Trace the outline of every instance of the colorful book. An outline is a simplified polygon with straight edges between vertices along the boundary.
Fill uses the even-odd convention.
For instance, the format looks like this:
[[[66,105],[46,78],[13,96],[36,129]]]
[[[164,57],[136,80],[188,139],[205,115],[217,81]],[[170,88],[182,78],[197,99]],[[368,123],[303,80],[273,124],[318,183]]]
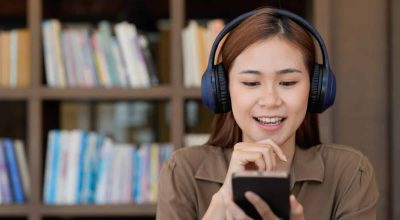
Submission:
[[[8,172],[10,179],[13,196],[13,202],[19,204],[23,204],[25,201],[25,199],[22,186],[22,182],[20,176],[19,170],[12,140],[7,138],[3,140],[3,142],[5,155],[8,171]]]
[[[1,204],[10,204],[12,201],[12,195],[9,176],[7,169],[7,165],[5,156],[5,152],[3,142],[4,141],[0,139],[0,188],[1,200]]]
[[[24,144],[22,141],[23,140],[14,140],[14,146],[17,159],[17,161],[20,172],[22,182],[23,190],[25,197],[25,198],[29,198],[30,192],[30,178],[29,173]]]

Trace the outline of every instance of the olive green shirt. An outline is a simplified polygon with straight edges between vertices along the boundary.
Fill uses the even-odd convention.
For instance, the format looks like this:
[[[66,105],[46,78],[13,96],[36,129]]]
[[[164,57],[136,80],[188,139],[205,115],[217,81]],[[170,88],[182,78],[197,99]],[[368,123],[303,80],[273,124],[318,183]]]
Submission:
[[[343,146],[322,144],[306,150],[296,147],[290,173],[291,191],[302,205],[304,209],[305,219],[310,220],[338,219],[343,220],[361,220],[376,219],[376,208],[378,197],[378,192],[373,168],[367,158],[357,150]],[[201,219],[209,206],[212,196],[220,189],[225,178],[233,149],[226,149],[210,146],[197,146],[178,149],[163,166],[160,176],[157,212],[157,219],[176,220]]]

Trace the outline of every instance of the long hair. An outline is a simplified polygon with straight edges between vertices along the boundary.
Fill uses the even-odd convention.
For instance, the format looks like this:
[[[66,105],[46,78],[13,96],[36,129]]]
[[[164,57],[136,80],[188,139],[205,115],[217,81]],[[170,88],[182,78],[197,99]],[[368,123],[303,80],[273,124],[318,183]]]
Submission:
[[[276,16],[271,8],[262,8],[257,10],[254,14],[242,22],[233,30],[229,33],[221,47],[219,58],[222,62],[225,69],[229,72],[234,61],[244,50],[253,44],[272,37],[278,37],[287,41],[299,49],[302,54],[311,80],[311,74],[315,61],[315,48],[314,43],[309,33],[289,18]],[[226,148],[231,148],[237,143],[242,141],[242,131],[235,121],[232,111],[227,113],[215,115],[211,127],[211,136],[206,144]],[[307,112],[303,121],[296,132],[296,145],[304,148],[308,148],[321,143],[319,132],[318,118],[317,114]]]

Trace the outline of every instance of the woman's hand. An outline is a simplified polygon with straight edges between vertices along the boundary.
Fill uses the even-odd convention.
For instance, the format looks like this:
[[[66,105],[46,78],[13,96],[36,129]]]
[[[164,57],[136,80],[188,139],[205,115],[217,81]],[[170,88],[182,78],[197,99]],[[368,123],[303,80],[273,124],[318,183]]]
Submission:
[[[277,164],[277,160],[287,162],[287,158],[279,146],[269,139],[253,143],[248,143],[240,142],[235,145],[232,154],[228,170],[225,179],[223,186],[220,188],[232,193],[231,181],[231,177],[233,173],[240,171],[244,171],[250,165],[254,166],[259,171],[271,171],[276,169]]]
[[[231,177],[233,173],[246,170],[248,165],[255,165],[256,169],[260,171],[268,171],[275,170],[278,160],[286,162],[287,158],[279,146],[275,144],[272,140],[268,139],[254,143],[248,143],[240,142],[235,145],[232,154],[228,170],[225,179],[224,183],[218,192],[214,195],[208,208],[203,218],[204,219],[226,219],[225,212],[226,208],[224,192],[225,190],[228,195],[232,195]]]
[[[264,220],[275,220],[279,219],[272,211],[266,202],[260,197],[254,193],[249,191],[244,194],[246,198],[256,209],[262,218]],[[225,199],[224,199],[226,210],[226,220],[234,220],[238,219],[243,220],[250,220],[251,218],[238,206],[234,202],[230,193],[223,190],[223,192]],[[302,205],[297,201],[294,195],[290,195],[290,204],[291,208],[290,219],[293,220],[304,220],[304,213]]]

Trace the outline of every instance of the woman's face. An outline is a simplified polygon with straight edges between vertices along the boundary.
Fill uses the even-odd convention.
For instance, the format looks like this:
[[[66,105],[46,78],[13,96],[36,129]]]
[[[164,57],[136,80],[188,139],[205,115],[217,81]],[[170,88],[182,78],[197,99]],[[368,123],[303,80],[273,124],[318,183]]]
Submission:
[[[237,123],[242,130],[244,142],[254,142],[266,139],[271,139],[281,147],[294,145],[296,131],[302,122],[306,114],[310,84],[309,76],[301,51],[287,41],[276,37],[271,38],[255,43],[243,51],[235,60],[231,68],[229,78],[229,86],[231,98],[233,115]]]

